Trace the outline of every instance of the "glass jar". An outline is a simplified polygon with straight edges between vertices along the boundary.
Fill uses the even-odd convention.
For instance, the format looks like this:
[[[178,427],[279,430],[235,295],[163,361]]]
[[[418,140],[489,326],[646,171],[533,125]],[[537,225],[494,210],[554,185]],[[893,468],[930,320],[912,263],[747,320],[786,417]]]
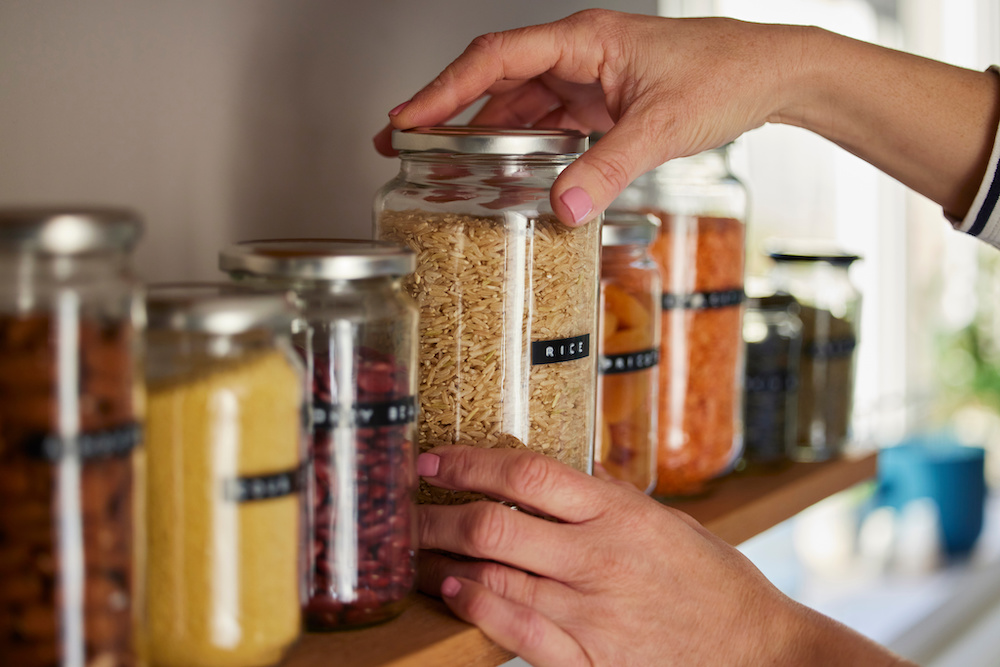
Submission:
[[[592,470],[596,396],[596,350],[590,352],[598,322],[600,224],[593,223],[576,228],[565,227],[551,212],[548,193],[557,175],[586,148],[587,138],[575,132],[552,130],[492,130],[485,128],[441,127],[393,132],[393,146],[400,151],[400,173],[376,195],[374,210],[376,237],[409,247],[417,253],[417,271],[403,282],[420,311],[419,445],[422,450],[455,442],[485,447],[527,448],[553,457],[583,472]],[[478,494],[437,488],[420,482],[419,501],[450,505],[483,497]]]
[[[392,244],[371,241],[307,240],[252,241],[235,245],[221,253],[219,266],[242,284],[293,291],[302,321],[292,339],[311,376],[312,404],[310,451],[313,470],[308,503],[310,513],[305,624],[309,630],[335,630],[386,621],[401,612],[415,587],[415,454],[417,315],[415,303],[402,291],[401,280],[414,271],[415,259],[413,252]]]
[[[799,355],[802,341],[802,324],[798,317],[799,304],[790,294],[776,291],[766,282],[754,283],[748,282],[746,309],[743,322],[743,335],[746,348],[746,369],[744,385],[744,461],[748,467],[776,467],[788,461],[796,436]]]
[[[149,594],[148,627],[151,663],[157,667],[259,666],[277,664],[288,647],[299,637],[303,530],[303,372],[285,333],[295,312],[286,296],[211,284],[159,285],[149,288],[146,374],[148,398],[146,437],[149,471],[147,510]]]
[[[0,582],[0,663],[22,667],[61,665],[142,665],[140,639],[144,553],[138,516],[143,490],[141,437],[142,401],[139,350],[143,318],[140,288],[132,272],[130,254],[141,233],[139,220],[130,211],[107,209],[38,209],[0,209]]]
[[[613,211],[607,211],[602,230],[600,356],[600,427],[596,435],[595,458],[611,476],[630,483],[647,494],[652,492],[656,479],[657,405],[659,382],[658,364],[660,337],[660,297],[662,290],[660,273],[648,250],[657,233],[657,219],[652,216]]]
[[[742,316],[745,227],[748,201],[746,188],[730,171],[725,147],[684,158],[674,159],[639,177],[622,195],[614,207],[651,213],[661,219],[661,231],[650,252],[661,268],[663,282],[658,471],[657,496],[691,495],[703,491],[706,481],[730,471],[742,450],[742,385],[743,367]]]
[[[793,295],[800,304],[799,318],[802,324],[802,345],[799,368],[797,435],[790,451],[791,458],[798,461],[821,461],[840,455],[850,436],[854,386],[856,350],[860,322],[861,294],[850,280],[849,267],[861,257],[836,249],[798,246],[773,250],[768,254],[774,262],[771,277],[776,287]]]

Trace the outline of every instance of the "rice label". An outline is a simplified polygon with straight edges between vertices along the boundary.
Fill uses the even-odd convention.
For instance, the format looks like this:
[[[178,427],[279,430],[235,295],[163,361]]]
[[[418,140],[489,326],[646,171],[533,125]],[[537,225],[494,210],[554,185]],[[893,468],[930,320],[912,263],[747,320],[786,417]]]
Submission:
[[[540,365],[570,361],[588,357],[590,352],[590,334],[585,334],[580,336],[546,341],[533,341],[531,345],[532,365]]]
[[[225,481],[223,487],[223,495],[226,501],[240,503],[278,498],[294,494],[304,487],[303,479],[305,468],[301,467],[291,470],[270,474],[251,476],[243,476]]]
[[[602,374],[614,374],[641,371],[657,366],[659,361],[659,352],[656,348],[646,350],[615,355],[601,355],[599,369]]]
[[[27,448],[29,455],[35,458],[54,462],[60,460],[75,451],[82,460],[111,458],[126,456],[142,442],[142,430],[139,424],[129,424],[119,427],[95,432],[83,433],[74,438],[67,438],[57,435],[46,435],[27,440]]]
[[[685,294],[662,293],[662,310],[685,309],[692,309],[692,310],[722,308],[736,306],[742,303],[745,295],[742,288],[729,290],[701,292]]]
[[[391,401],[372,403],[360,403],[350,406],[343,406],[321,401],[314,401],[312,412],[313,428],[317,430],[329,430],[343,426],[352,425],[363,428],[397,426],[415,422],[417,413],[416,397],[410,396]]]

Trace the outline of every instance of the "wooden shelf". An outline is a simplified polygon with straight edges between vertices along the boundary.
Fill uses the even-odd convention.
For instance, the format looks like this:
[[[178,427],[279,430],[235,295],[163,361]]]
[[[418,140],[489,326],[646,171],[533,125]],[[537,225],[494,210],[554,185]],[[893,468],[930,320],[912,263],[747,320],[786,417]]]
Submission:
[[[283,664],[289,667],[423,667],[429,665],[464,667],[496,667],[512,657],[489,640],[476,628],[459,620],[438,600],[418,594],[416,601],[398,618],[382,625],[360,630],[326,634],[307,634],[292,650]],[[871,453],[823,463],[794,464],[777,471],[734,474],[714,482],[705,494],[698,498],[668,501],[669,505],[688,513],[714,533],[732,544],[738,544],[789,518],[826,497],[873,477],[876,471],[876,454]]]

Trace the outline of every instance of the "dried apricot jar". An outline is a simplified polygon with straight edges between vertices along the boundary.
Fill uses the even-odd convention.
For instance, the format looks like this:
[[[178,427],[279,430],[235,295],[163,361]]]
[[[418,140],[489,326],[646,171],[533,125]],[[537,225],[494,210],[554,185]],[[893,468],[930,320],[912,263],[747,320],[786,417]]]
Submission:
[[[599,424],[595,447],[595,458],[611,476],[632,484],[645,493],[652,493],[656,481],[657,415],[658,411],[661,277],[659,269],[647,251],[657,232],[655,217],[610,211],[606,213],[602,233],[600,357]]]
[[[0,209],[0,582],[0,663],[22,667],[66,665],[113,665],[118,667],[142,664],[138,621],[141,613],[144,555],[139,512],[144,491],[141,441],[142,387],[138,353],[142,322],[140,293],[130,268],[130,253],[141,232],[137,218],[129,211],[105,209]]]

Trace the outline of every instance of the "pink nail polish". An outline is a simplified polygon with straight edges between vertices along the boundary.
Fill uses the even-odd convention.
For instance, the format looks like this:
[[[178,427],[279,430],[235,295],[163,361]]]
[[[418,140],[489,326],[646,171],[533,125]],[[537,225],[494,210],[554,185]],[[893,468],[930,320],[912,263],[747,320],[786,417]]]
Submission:
[[[438,472],[440,464],[440,457],[434,454],[428,453],[421,453],[417,459],[417,472],[419,476],[431,477],[435,476]]]
[[[573,218],[574,224],[581,224],[593,210],[593,202],[589,195],[581,187],[572,187],[560,196],[560,200],[569,210]]]
[[[449,576],[442,582],[441,589],[442,595],[446,597],[455,597],[461,589],[462,585],[460,581],[454,577]]]
[[[388,114],[390,117],[394,117],[400,113],[410,102],[409,99],[390,110]]]

